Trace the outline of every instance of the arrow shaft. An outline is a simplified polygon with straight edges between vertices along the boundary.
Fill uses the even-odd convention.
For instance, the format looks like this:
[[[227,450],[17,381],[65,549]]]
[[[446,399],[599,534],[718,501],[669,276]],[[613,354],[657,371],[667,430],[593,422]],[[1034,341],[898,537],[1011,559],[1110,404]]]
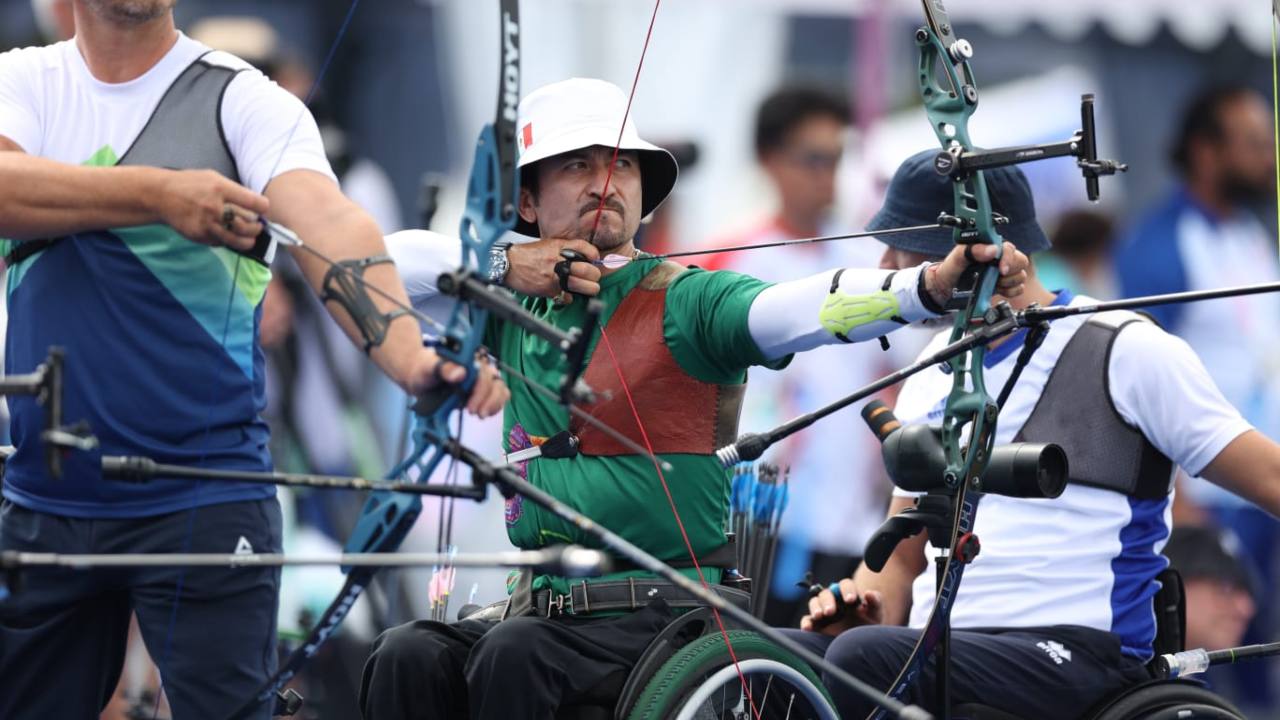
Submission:
[[[151,462],[148,458],[132,456],[103,456],[102,461],[104,476],[123,478],[132,481],[145,481],[157,477],[196,480],[237,482],[331,489],[398,492],[398,493],[484,499],[484,487],[460,486],[365,479],[361,477],[272,472],[245,471],[192,467]]]
[[[927,224],[874,231],[865,231],[835,235],[814,237],[725,247],[703,250],[683,251],[652,256],[657,259],[664,259],[736,252],[751,250],[821,243],[839,240],[882,236],[938,229],[945,227],[938,223]],[[604,261],[597,261],[593,264],[601,265]]]

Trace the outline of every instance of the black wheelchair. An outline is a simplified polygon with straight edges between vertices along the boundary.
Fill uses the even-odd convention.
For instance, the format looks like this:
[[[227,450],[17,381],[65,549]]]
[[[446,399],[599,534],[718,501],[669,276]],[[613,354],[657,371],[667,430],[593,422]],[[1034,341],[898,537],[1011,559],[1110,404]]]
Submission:
[[[1245,716],[1229,702],[1196,683],[1184,680],[1154,680],[1127,689],[1090,709],[1081,716],[1081,720],[1245,720]],[[974,705],[956,707],[952,714],[953,720],[1028,720],[992,708]]]
[[[803,660],[754,632],[726,626],[736,666],[710,608],[696,608],[675,619],[650,644],[632,671],[607,678],[575,705],[561,707],[556,720],[734,720],[753,717],[746,695],[749,691],[763,717],[832,720],[839,720],[828,694],[814,670]]]
[[[751,631],[726,626],[737,663],[736,668],[709,608],[697,608],[676,619],[654,639],[630,673],[619,673],[605,680],[575,705],[562,707],[556,720],[745,720],[752,718],[744,683],[765,720],[838,720],[839,716],[817,674],[805,661]],[[1196,683],[1184,680],[1153,680],[1122,691],[1090,708],[1082,708],[1081,720],[1244,720],[1244,715],[1230,703]],[[1181,651],[1186,619],[1179,576],[1169,569],[1159,578],[1163,589],[1155,600],[1158,624],[1157,652]],[[957,705],[950,712],[954,720],[1030,720],[982,705]]]

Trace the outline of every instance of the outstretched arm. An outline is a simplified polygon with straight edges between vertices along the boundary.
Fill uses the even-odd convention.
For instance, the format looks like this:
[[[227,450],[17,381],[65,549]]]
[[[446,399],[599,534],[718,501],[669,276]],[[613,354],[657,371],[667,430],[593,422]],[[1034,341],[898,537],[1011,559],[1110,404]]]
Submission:
[[[804,279],[777,284],[761,292],[753,302],[749,319],[751,335],[766,358],[775,359],[824,345],[864,341],[880,337],[904,325],[941,316],[959,278],[970,263],[963,247],[958,247],[940,262],[897,271],[850,268],[829,271]],[[1027,258],[1010,243],[1005,243],[998,291],[1006,298],[1020,295],[1026,279]],[[995,248],[987,245],[972,246],[974,259],[982,263],[994,257]]]
[[[384,240],[388,254],[393,259],[403,281],[408,297],[416,307],[440,296],[437,284],[440,275],[456,268],[459,262],[461,243],[457,237],[426,230],[411,229],[399,231],[386,236]]]

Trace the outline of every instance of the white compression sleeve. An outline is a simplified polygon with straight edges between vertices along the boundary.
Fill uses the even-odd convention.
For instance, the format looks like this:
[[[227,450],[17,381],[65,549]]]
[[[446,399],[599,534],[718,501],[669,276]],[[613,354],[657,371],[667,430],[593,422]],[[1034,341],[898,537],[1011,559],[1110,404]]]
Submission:
[[[864,341],[886,335],[904,324],[940,316],[938,309],[927,305],[920,288],[927,263],[914,268],[893,271],[853,268],[827,271],[804,279],[777,284],[761,292],[754,301],[749,311],[749,328],[754,341],[767,358],[776,359],[792,353],[807,351],[822,345]]]
[[[384,237],[388,253],[395,263],[413,307],[424,314],[441,323],[447,322],[455,302],[453,298],[440,295],[437,286],[438,277],[443,273],[457,268],[461,256],[460,241],[455,237],[424,230],[404,230]],[[424,330],[434,333],[438,328],[425,326]]]

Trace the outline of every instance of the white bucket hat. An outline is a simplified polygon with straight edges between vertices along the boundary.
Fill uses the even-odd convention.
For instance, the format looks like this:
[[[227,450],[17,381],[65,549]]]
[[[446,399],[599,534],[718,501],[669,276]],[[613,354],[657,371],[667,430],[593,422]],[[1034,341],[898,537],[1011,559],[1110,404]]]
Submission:
[[[627,97],[617,85],[598,79],[573,78],[541,87],[528,94],[519,104],[517,141],[519,152],[518,167],[523,168],[541,160],[567,152],[597,145],[637,151],[640,165],[642,189],[641,217],[649,216],[673,190],[679,168],[671,153],[640,138],[630,117],[626,115]],[[514,231],[538,238],[537,225],[519,218]],[[619,127],[622,131],[619,145]]]

